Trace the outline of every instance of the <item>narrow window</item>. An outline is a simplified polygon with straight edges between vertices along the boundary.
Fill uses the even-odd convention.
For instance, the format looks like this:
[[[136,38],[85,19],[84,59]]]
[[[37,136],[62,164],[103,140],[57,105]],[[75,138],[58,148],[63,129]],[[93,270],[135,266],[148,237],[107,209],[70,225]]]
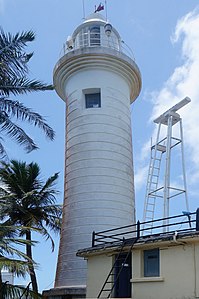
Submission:
[[[99,46],[100,44],[100,28],[101,27],[98,26],[90,28],[90,46]]]
[[[83,28],[80,33],[79,36],[79,46],[82,47],[88,46],[88,27],[84,28]]]
[[[92,93],[88,94],[85,94],[85,100],[86,108],[100,108],[101,106],[101,97],[100,93]]]
[[[159,271],[160,266],[159,257],[159,249],[157,248],[155,249],[149,250],[145,250],[144,253],[144,277],[156,277],[160,275],[160,269]]]

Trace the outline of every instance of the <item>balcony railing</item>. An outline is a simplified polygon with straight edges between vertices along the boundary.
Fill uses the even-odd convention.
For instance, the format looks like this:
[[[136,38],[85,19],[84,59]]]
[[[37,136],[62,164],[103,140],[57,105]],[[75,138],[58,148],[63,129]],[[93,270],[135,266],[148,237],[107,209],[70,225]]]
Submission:
[[[184,213],[180,215],[157,219],[152,221],[142,222],[139,221],[135,224],[130,225],[111,229],[98,232],[93,232],[92,237],[92,247],[99,245],[114,244],[121,242],[125,240],[130,240],[135,238],[140,239],[145,239],[151,237],[166,237],[172,235],[191,233],[191,232],[198,231],[199,233],[199,208],[197,211],[192,213]],[[151,232],[151,222],[152,224],[152,233],[149,234],[149,229]],[[146,226],[149,225],[149,228]]]
[[[134,55],[132,50],[123,40],[119,40],[115,37],[107,37],[107,35],[102,33],[98,34],[92,35],[88,33],[84,33],[74,38],[76,39],[70,41],[63,45],[63,49],[61,51],[60,56],[62,56],[74,50],[91,47],[89,48],[97,47],[108,48],[125,54],[130,57],[134,62],[135,60]]]

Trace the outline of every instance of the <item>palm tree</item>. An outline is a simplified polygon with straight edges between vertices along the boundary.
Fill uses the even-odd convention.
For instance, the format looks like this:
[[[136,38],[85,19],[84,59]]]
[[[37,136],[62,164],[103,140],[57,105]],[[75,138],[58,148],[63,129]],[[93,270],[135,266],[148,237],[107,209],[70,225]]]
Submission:
[[[28,242],[23,239],[18,237],[18,235],[22,227],[10,226],[6,225],[5,223],[1,223],[0,226],[0,299],[9,298],[19,298],[20,295],[25,292],[25,289],[21,287],[12,285],[8,282],[2,282],[2,270],[7,270],[12,273],[18,276],[24,276],[29,273],[29,269],[28,265],[31,261],[32,264],[34,262],[28,258],[19,248],[19,246],[23,246],[28,243],[33,245],[33,242]],[[39,295],[33,292],[30,292],[31,298],[40,298]]]
[[[18,143],[23,146],[27,152],[29,152],[37,148],[37,146],[32,139],[21,127],[16,124],[16,120],[27,122],[41,129],[50,140],[53,140],[55,134],[52,128],[47,124],[45,119],[39,114],[26,107],[21,103],[16,100],[10,99],[10,95],[16,96],[27,93],[37,91],[51,90],[54,88],[50,85],[44,84],[37,80],[28,80],[28,63],[33,54],[34,53],[26,53],[24,49],[27,45],[27,43],[33,41],[35,38],[35,34],[31,31],[24,32],[13,35],[4,33],[4,31],[0,28],[0,127],[8,136],[12,138]],[[0,139],[0,154],[5,155],[5,150],[2,141],[2,136]]]
[[[43,298],[41,294],[40,293],[36,293],[30,289],[30,284],[32,283],[29,283],[27,287],[26,287],[4,283],[3,288],[4,286],[3,292],[2,292],[4,296],[2,299],[11,299],[15,298],[20,299],[24,298],[35,299],[41,299]]]
[[[1,195],[0,198],[0,218],[10,225],[21,225],[25,227],[37,228],[42,235],[47,239],[50,239],[52,247],[52,252],[54,249],[54,243],[49,230],[57,233],[60,231],[62,210],[61,205],[55,204],[57,192],[54,187],[58,177],[58,173],[56,173],[44,182],[40,178],[40,169],[37,163],[33,163],[28,164],[14,160],[13,160],[8,164],[3,162],[0,171],[0,179],[4,186],[0,188]],[[38,288],[34,265],[33,263],[29,263],[29,269],[33,290],[33,291],[38,292]],[[32,233],[30,229],[21,229],[21,235],[25,235],[26,241],[31,242],[32,238]],[[32,261],[32,247],[30,244],[26,244],[26,254]]]

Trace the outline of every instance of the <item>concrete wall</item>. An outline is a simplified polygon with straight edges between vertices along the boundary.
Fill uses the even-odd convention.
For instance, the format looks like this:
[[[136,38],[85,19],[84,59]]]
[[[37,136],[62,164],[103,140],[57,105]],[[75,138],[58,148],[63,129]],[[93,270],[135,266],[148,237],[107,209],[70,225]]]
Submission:
[[[183,244],[185,245],[170,246],[160,248],[160,277],[156,277],[152,278],[148,277],[143,277],[143,250],[139,249],[133,251],[133,255],[132,262],[133,266],[132,291],[132,298],[135,299],[184,299],[199,298],[199,244]],[[149,249],[148,247],[143,249]]]
[[[97,256],[89,257],[88,262],[87,283],[87,292],[86,297],[89,298],[96,298],[100,291],[105,280],[109,273],[112,266],[112,262],[113,260],[112,256],[108,255],[99,255]]]

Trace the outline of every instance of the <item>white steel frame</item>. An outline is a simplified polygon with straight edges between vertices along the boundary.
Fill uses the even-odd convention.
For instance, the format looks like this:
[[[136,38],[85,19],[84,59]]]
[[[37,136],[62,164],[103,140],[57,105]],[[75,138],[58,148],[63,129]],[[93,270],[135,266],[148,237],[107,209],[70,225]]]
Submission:
[[[189,206],[187,194],[187,189],[185,168],[184,155],[184,144],[183,135],[182,120],[180,116],[177,112],[179,109],[188,104],[191,100],[187,97],[181,101],[154,120],[155,123],[158,124],[158,129],[157,133],[156,142],[151,148],[151,159],[149,169],[144,207],[143,222],[151,221],[154,220],[155,203],[157,197],[163,198],[163,218],[168,218],[170,215],[170,199],[183,193],[185,197],[185,203],[187,211],[189,211]],[[170,185],[171,156],[171,149],[178,145],[181,145],[182,176],[183,180],[183,188],[175,188]],[[164,185],[160,187],[158,186],[160,170],[162,154],[166,154],[165,160]],[[175,138],[172,133],[172,126],[179,122],[180,132],[179,131],[180,138]],[[166,137],[160,140],[161,125],[167,125],[167,133]],[[152,232],[153,223],[152,222],[144,224],[143,228],[147,227],[148,229],[147,234]],[[168,230],[167,226],[170,220],[166,219],[163,224],[165,225],[164,232]],[[154,167],[158,159],[158,167]],[[155,185],[155,189],[154,189],[153,184]],[[155,177],[155,183],[153,182]],[[171,190],[173,192],[171,195]]]

